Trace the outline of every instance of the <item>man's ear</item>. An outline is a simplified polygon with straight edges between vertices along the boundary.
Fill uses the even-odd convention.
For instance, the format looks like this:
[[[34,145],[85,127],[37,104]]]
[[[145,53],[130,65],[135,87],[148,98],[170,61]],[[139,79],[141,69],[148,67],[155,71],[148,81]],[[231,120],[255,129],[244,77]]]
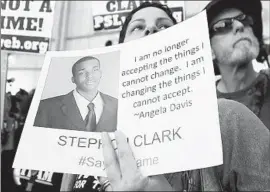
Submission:
[[[211,49],[212,55],[212,60],[215,60],[216,58],[216,56],[213,50],[214,49]]]
[[[74,81],[74,77],[71,78],[72,83],[76,83]]]

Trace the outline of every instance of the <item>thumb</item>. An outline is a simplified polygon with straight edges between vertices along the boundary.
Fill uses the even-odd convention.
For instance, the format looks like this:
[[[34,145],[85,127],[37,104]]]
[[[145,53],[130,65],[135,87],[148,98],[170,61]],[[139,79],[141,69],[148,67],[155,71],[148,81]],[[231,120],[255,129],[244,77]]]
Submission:
[[[21,185],[20,178],[20,169],[16,168],[13,170],[13,178],[16,185]]]

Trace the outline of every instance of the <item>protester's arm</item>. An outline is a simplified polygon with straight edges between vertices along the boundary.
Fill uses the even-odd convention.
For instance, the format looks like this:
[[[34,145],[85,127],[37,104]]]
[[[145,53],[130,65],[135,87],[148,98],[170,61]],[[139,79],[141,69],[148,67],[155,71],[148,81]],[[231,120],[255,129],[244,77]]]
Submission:
[[[2,129],[1,130],[1,134],[3,134],[3,140],[4,142],[2,144],[2,151],[7,150],[14,150],[15,146],[15,137],[16,127],[18,123],[14,118],[8,116],[5,118],[6,124],[6,126]]]
[[[130,147],[125,137],[122,132],[116,131],[116,139],[119,155],[119,159],[117,156],[113,148],[110,137],[107,133],[103,133],[102,136],[103,149],[104,161],[107,175],[110,182],[111,186],[109,186],[109,190],[118,191],[172,191],[172,187],[165,178],[163,175],[157,176],[153,176],[149,177],[143,176],[138,168],[132,152]]]
[[[270,191],[270,141],[269,143],[270,137],[269,131],[259,119],[256,115],[251,112],[247,107],[237,102],[225,100],[221,100],[219,103],[219,107],[221,131],[222,137],[224,166],[220,166],[220,171],[222,175],[222,183],[225,188],[230,188],[230,190],[243,191]]]
[[[61,192],[63,191],[67,192],[71,192],[73,188],[76,178],[76,175],[74,174],[69,174],[65,173],[62,178],[60,190]]]

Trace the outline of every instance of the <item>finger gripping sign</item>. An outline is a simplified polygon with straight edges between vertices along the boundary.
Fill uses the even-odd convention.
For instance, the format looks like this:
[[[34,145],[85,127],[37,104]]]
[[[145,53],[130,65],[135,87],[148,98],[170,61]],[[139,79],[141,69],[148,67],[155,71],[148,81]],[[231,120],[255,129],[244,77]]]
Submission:
[[[24,128],[14,163],[14,167],[28,169],[98,176],[106,176],[104,159],[102,151],[103,147],[101,136],[101,132],[109,132],[112,146],[105,145],[110,152],[105,155],[106,160],[113,159],[114,151],[121,157],[125,159],[127,157],[123,149],[117,146],[114,133],[116,129],[120,130],[127,136],[127,141],[135,158],[134,162],[144,175],[154,175],[208,167],[222,164],[222,150],[215,85],[215,81],[207,23],[206,14],[203,12],[183,22],[168,29],[144,38],[119,45],[89,50],[56,52],[47,52],[37,88]],[[95,108],[88,109],[90,100]],[[199,26],[200,32],[194,31],[194,26]],[[89,123],[89,119],[94,119],[95,124]],[[83,78],[85,74],[92,77]]]
[[[9,1],[5,0],[1,0],[1,49],[4,50],[23,52],[35,53],[44,54],[48,50],[49,46],[49,41],[51,37],[51,33],[53,22],[53,15],[54,11],[55,1],[35,1],[29,0],[25,1],[11,0]]]

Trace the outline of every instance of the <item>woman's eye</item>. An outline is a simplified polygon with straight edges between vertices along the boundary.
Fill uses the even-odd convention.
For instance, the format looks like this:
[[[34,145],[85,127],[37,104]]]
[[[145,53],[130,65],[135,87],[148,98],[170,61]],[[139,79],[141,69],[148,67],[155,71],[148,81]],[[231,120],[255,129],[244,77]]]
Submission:
[[[137,26],[133,28],[132,31],[133,32],[143,30],[145,28],[142,26]]]
[[[158,28],[162,30],[167,29],[169,27],[165,25],[160,26]]]
[[[163,30],[168,28],[173,25],[172,23],[172,25],[168,23],[161,23],[157,25],[158,29]]]

